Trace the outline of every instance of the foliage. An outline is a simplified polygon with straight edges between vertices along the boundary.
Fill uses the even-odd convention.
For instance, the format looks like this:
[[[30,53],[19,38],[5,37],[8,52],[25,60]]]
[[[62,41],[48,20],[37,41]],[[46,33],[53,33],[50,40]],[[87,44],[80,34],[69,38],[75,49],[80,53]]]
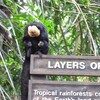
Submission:
[[[10,18],[6,13],[2,13],[5,11],[0,10],[0,18],[1,18],[0,22],[9,32],[12,36],[12,44],[6,44],[6,42],[4,42],[4,43],[8,49],[8,52],[5,52],[2,47],[2,44],[0,47],[0,90],[3,95],[4,92],[4,96],[8,97],[9,100],[11,100],[11,96],[10,98],[9,95],[19,95],[21,94],[17,94],[20,90],[20,78],[24,56],[24,52],[23,51],[24,49],[22,43],[22,38],[24,34],[24,28],[26,24],[32,21],[39,21],[43,23],[46,27],[48,31],[50,40],[50,49],[49,54],[54,55],[75,55],[79,56],[88,55],[99,56],[100,54],[100,1],[98,0],[33,0],[35,1],[29,0],[4,0],[3,5],[4,5],[8,6],[11,10],[11,14]],[[58,76],[59,77],[50,77],[50,79],[57,80],[62,80],[62,77]],[[66,80],[72,80],[75,78],[71,77],[67,77],[63,77],[65,81]],[[78,76],[76,80],[83,81],[88,79],[84,79],[79,77]],[[98,78],[92,78],[94,80]],[[6,92],[2,91],[4,89]]]

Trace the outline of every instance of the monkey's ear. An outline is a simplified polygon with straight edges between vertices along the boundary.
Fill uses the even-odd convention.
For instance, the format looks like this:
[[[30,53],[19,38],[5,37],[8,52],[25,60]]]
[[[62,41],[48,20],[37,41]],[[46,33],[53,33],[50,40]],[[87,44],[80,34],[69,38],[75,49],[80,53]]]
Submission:
[[[28,29],[28,33],[30,37],[38,37],[40,34],[40,30],[35,26],[29,26]]]

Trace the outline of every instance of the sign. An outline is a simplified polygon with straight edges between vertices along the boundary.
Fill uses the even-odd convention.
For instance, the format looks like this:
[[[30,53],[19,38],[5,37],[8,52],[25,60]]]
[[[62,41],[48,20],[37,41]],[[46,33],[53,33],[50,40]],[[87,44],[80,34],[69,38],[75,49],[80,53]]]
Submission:
[[[72,82],[74,81],[66,82],[61,82],[46,80],[45,76],[50,75],[73,75],[93,76],[100,76],[100,55],[99,57],[89,56],[57,56],[43,55],[42,58],[37,55],[33,55],[31,56],[30,69],[30,77],[29,85],[28,100],[100,100],[100,83],[94,82]]]
[[[29,89],[29,99],[27,100],[100,100],[100,84],[98,83],[88,83],[90,82],[86,83],[72,82],[61,82],[49,81],[43,80],[45,81],[39,80],[32,80],[34,81],[30,81],[29,84],[30,88]]]
[[[30,74],[35,74],[50,75],[85,75],[89,76],[87,75],[94,76],[100,76],[100,57],[98,56],[99,57],[91,56],[54,56],[46,55],[48,56],[44,55],[41,59],[39,56],[36,56],[32,55],[31,58],[31,63]]]

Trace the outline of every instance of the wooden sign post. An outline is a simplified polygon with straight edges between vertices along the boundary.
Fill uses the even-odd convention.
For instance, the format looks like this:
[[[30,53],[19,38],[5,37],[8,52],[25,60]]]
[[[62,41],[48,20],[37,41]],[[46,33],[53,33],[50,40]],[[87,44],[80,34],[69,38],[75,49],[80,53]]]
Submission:
[[[63,82],[51,81],[46,79],[45,76],[50,75],[63,75],[86,76],[100,76],[100,57],[88,56],[81,56],[83,57],[77,56],[53,56],[47,55],[49,56],[44,55],[41,59],[39,56],[33,55],[31,56],[30,73],[31,78],[29,82],[29,91],[28,100],[99,100],[100,98],[100,83],[94,82],[72,82],[74,81],[67,82]]]

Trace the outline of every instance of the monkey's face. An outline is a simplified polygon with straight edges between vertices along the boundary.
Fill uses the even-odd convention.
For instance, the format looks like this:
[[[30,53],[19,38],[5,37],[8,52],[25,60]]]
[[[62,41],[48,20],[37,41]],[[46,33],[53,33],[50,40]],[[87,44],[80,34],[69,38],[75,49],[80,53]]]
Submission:
[[[30,37],[38,37],[40,35],[40,31],[37,27],[33,25],[34,26],[29,26],[28,29],[28,33]]]

